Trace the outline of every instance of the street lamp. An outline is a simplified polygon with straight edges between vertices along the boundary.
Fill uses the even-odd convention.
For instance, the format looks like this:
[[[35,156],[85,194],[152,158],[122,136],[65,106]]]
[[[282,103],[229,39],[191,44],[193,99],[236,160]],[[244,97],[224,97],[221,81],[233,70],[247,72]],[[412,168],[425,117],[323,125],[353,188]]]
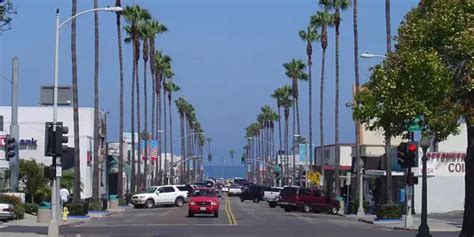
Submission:
[[[368,53],[366,52],[367,53],[363,53],[359,56],[362,58],[370,59],[373,58],[377,57],[378,58],[388,58],[384,55],[381,55]]]
[[[429,231],[429,227],[427,223],[427,158],[426,154],[431,144],[431,139],[423,135],[419,142],[423,152],[422,161],[422,205],[421,222],[418,231],[417,237],[431,237],[431,235]]]
[[[84,14],[98,11],[119,12],[123,10],[121,7],[107,7],[103,8],[96,8],[84,11],[72,16],[66,20],[62,23],[60,23],[59,14],[59,9],[56,10],[56,20],[55,41],[54,64],[54,80],[53,103],[53,123],[56,124],[57,122],[58,84],[59,58],[59,31],[65,24],[74,19]],[[57,216],[59,208],[57,207],[58,201],[58,190],[60,179],[58,175],[54,181],[53,179],[52,200],[51,198],[52,206],[52,217],[50,222],[48,226],[48,237],[55,237],[59,235],[59,229],[57,220]],[[55,164],[57,170],[60,166],[60,161],[57,157],[53,157],[53,164]],[[56,131],[56,126],[53,126],[53,130]],[[80,195],[79,193],[74,195]]]

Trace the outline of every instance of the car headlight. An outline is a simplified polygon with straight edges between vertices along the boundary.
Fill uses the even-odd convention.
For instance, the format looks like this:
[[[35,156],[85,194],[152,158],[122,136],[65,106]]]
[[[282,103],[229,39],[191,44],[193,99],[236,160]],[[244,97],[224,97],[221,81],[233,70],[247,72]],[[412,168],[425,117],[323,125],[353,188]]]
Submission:
[[[144,196],[138,196],[139,199],[144,199],[146,197]]]
[[[193,201],[192,201],[188,204],[192,206],[195,205],[197,204]]]
[[[211,202],[211,206],[216,206],[217,204],[217,202],[213,201]]]

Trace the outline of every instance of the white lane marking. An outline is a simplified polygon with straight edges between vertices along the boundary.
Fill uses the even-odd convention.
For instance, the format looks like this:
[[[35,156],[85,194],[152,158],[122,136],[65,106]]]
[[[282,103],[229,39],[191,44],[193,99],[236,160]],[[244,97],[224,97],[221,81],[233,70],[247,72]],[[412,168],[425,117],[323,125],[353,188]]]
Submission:
[[[159,213],[160,216],[165,216],[172,212],[172,211],[176,209],[171,209],[163,213]]]
[[[235,225],[227,224],[212,224],[208,223],[204,224],[198,224],[180,223],[163,223],[159,224],[132,224],[120,225],[120,227],[135,227],[142,226],[140,227],[151,226],[233,226]],[[86,226],[73,226],[76,227],[87,227],[85,228],[92,227],[109,227],[117,224],[111,224],[107,225],[101,224],[100,225]]]

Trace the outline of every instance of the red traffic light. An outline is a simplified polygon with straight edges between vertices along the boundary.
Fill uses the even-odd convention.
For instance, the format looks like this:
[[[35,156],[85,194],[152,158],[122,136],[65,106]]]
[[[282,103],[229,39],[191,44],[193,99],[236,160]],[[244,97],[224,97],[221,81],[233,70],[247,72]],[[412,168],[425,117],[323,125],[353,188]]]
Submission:
[[[408,150],[411,152],[415,152],[417,149],[417,145],[413,143],[409,144]]]

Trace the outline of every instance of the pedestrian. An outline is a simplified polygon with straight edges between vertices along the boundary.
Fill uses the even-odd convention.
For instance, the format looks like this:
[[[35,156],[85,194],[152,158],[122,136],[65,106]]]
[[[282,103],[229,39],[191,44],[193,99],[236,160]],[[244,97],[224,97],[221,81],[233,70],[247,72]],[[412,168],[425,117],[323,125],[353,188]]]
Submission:
[[[63,188],[61,188],[59,193],[60,195],[61,208],[63,208],[65,203],[67,203],[69,198],[70,193],[69,193],[68,189],[64,186],[61,187]]]

